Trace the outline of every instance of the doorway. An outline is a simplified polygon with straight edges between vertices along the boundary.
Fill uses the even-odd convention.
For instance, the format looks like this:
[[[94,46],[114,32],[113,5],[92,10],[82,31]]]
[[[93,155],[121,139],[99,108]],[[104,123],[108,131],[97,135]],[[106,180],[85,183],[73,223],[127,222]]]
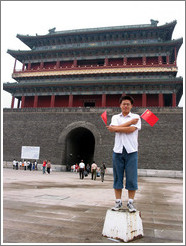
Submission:
[[[65,146],[65,160],[67,168],[69,171],[71,166],[77,163],[79,164],[82,159],[86,165],[88,163],[90,164],[92,163],[94,155],[95,145],[95,140],[94,136],[91,131],[86,128],[82,127],[78,127],[70,131],[66,137]]]

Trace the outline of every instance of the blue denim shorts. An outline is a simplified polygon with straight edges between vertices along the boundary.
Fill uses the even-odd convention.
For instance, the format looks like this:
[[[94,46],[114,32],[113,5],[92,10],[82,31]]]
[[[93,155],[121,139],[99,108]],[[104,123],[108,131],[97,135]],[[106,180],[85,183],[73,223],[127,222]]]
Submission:
[[[126,180],[125,185],[125,189],[130,190],[137,190],[138,188],[137,174],[138,162],[138,152],[127,153],[126,149],[123,146],[123,152],[121,153],[117,153],[113,152],[113,173],[114,181],[113,188],[116,189],[123,189],[123,185],[124,173],[125,171],[125,176]]]

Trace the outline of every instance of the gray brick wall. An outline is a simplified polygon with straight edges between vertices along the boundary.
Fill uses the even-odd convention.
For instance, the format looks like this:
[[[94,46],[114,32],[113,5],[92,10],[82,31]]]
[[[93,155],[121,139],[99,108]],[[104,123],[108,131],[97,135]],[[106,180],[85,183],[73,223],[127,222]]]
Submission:
[[[21,156],[21,146],[40,146],[40,164],[45,159],[50,159],[53,164],[66,165],[66,140],[71,132],[75,129],[81,127],[85,128],[92,133],[95,139],[95,144],[94,159],[98,164],[105,160],[108,167],[112,167],[112,152],[114,141],[114,133],[109,133],[106,128],[100,116],[103,111],[104,113],[105,108],[44,108],[32,109],[4,109],[3,116],[3,161],[11,161],[15,158],[19,160]],[[142,129],[139,133],[139,163],[138,168],[144,169],[183,170],[183,108],[148,108],[156,114],[159,120],[153,128],[142,119]],[[112,116],[120,112],[120,108],[107,108],[109,124]],[[140,114],[146,109],[143,108],[133,108],[133,112]],[[79,143],[81,145],[81,136]]]

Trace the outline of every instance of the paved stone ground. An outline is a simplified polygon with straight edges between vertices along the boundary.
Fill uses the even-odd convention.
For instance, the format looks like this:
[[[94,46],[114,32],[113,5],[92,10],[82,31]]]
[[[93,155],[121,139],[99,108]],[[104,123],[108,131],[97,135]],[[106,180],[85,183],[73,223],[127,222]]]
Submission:
[[[110,244],[123,243],[102,236],[102,230],[107,209],[114,205],[114,193],[112,187],[112,175],[106,175],[103,184],[99,178],[95,181],[90,179],[90,175],[83,180],[79,180],[79,175],[75,173],[59,172],[53,172],[49,175],[43,175],[41,171],[33,171],[15,170],[3,168],[3,243],[43,243],[47,244],[54,243],[75,243],[101,243]],[[183,243],[183,178],[175,178],[139,177],[139,189],[136,194],[135,202],[137,209],[141,211],[144,233],[144,237],[131,242],[131,244],[140,243]],[[124,190],[123,199],[126,206],[127,191]]]

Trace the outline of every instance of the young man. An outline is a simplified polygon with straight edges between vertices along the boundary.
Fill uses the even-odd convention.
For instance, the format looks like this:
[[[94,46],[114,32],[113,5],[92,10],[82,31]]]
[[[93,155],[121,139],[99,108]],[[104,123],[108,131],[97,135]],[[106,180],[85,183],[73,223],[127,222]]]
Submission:
[[[106,126],[110,132],[115,132],[115,142],[113,152],[113,172],[114,180],[113,189],[114,187],[116,201],[115,202],[115,207],[112,208],[112,210],[118,210],[122,208],[122,198],[121,200],[122,194],[123,185],[124,171],[125,171],[126,180],[125,187],[128,191],[128,201],[127,206],[130,212],[135,212],[136,210],[133,203],[135,195],[136,190],[138,189],[137,178],[138,154],[138,132],[141,128],[141,120],[139,115],[131,113],[131,110],[133,106],[133,98],[129,96],[121,96],[119,104],[120,102],[121,113],[113,116],[111,122],[110,126]]]
[[[84,179],[84,176],[85,164],[82,159],[81,162],[79,164],[79,173],[80,179]]]

